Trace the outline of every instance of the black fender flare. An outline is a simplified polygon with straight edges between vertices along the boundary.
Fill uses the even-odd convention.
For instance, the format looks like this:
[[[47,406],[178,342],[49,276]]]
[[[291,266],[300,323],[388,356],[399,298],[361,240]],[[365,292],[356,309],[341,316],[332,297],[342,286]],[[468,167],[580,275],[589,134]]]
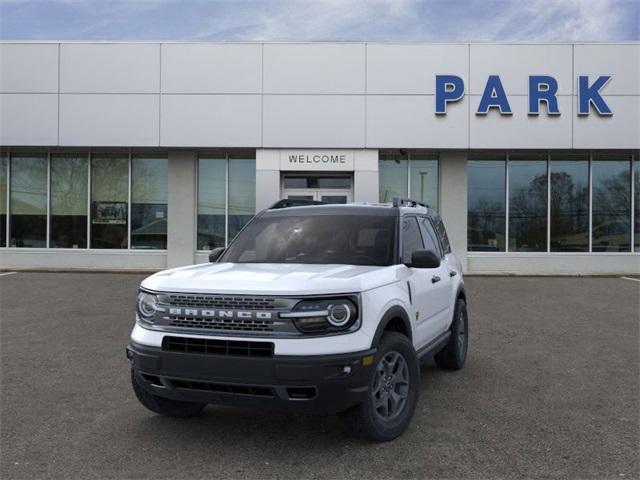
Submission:
[[[382,317],[379,323],[373,338],[372,345],[373,348],[377,347],[386,328],[390,321],[396,318],[401,319],[408,334],[409,339],[412,340],[413,334],[412,328],[409,316],[405,309],[397,304],[388,309]]]

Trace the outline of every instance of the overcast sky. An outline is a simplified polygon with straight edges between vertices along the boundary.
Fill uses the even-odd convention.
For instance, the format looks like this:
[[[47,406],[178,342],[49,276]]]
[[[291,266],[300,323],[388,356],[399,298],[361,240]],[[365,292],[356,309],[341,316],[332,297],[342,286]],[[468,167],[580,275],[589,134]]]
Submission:
[[[174,0],[139,0],[121,1],[99,0],[0,0],[0,38],[4,40],[185,40],[246,41],[377,40],[430,41],[493,40],[498,41],[595,41],[638,40],[640,36],[640,0],[426,0],[420,1],[398,0],[288,0],[282,1]]]

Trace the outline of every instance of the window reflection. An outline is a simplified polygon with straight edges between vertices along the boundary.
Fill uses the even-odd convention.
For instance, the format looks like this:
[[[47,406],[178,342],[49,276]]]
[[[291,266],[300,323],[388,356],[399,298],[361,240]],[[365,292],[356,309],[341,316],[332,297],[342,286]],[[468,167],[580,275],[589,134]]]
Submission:
[[[551,251],[561,251],[565,252],[578,251],[588,251],[589,245],[588,233],[589,217],[588,155],[568,154],[564,155],[552,156],[550,165],[551,189],[550,223]]]
[[[611,251],[630,251],[630,207],[631,203],[630,166],[630,157],[623,155],[595,155],[592,165],[593,204],[592,209],[592,248],[594,252]]]
[[[409,197],[416,200],[422,201],[434,209],[438,210],[438,160],[431,155],[415,154],[411,154],[410,161],[410,188]]]
[[[168,190],[168,160],[159,156],[152,157],[132,157],[131,174],[131,248],[148,249],[167,249],[167,212]]]
[[[509,178],[509,251],[547,251],[547,163],[543,155],[529,154],[531,155],[513,155],[509,164],[508,172]]]
[[[197,248],[202,251],[225,246],[225,198],[226,158],[200,158],[198,164],[198,205]]]
[[[51,159],[51,169],[50,244],[51,248],[87,248],[87,200],[88,178],[88,161],[86,155],[54,155]]]
[[[505,251],[506,198],[505,193],[505,160],[485,160],[468,160],[468,251]]]
[[[128,192],[129,161],[128,157],[111,155],[94,155],[91,160],[91,247],[105,249],[120,249],[127,248]]]
[[[394,152],[382,152],[379,158],[379,196],[380,202],[391,202],[395,196],[407,197],[408,171],[408,162],[407,155]]]
[[[6,238],[7,233],[6,230],[7,208],[7,179],[8,157],[4,154],[0,154],[0,247],[7,247]]]
[[[233,239],[242,228],[255,214],[255,206],[256,202],[255,193],[256,173],[255,160],[243,158],[230,158],[228,166],[229,171],[228,202],[228,221],[229,233],[228,238],[229,242]]]
[[[43,155],[11,155],[11,195],[10,218],[10,246],[15,247],[46,247],[47,211],[47,157]]]

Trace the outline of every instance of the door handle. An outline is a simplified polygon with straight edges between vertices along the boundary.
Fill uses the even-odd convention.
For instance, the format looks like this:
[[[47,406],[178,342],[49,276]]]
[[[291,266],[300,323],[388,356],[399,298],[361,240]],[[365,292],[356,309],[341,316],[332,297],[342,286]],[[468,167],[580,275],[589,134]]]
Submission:
[[[453,270],[449,272],[449,276],[452,277],[456,276],[457,275],[457,271]]]
[[[436,283],[440,281],[442,279],[439,276],[435,275],[434,275],[431,280],[432,283]]]

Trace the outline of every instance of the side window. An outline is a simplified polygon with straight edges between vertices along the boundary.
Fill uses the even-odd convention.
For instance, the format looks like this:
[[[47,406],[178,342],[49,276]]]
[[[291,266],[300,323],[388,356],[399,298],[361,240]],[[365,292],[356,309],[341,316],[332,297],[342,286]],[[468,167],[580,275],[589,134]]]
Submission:
[[[436,229],[442,245],[444,250],[444,253],[447,254],[451,253],[451,249],[450,244],[446,230],[443,222],[441,218],[438,218],[436,225]]]
[[[430,221],[426,217],[421,217],[419,221],[421,231],[423,235],[425,245],[425,249],[430,250],[442,257],[443,253],[438,240],[436,234]]]
[[[402,223],[402,258],[403,262],[409,262],[411,259],[412,253],[416,250],[424,248],[423,242],[418,225],[416,217],[411,216],[403,218]]]

